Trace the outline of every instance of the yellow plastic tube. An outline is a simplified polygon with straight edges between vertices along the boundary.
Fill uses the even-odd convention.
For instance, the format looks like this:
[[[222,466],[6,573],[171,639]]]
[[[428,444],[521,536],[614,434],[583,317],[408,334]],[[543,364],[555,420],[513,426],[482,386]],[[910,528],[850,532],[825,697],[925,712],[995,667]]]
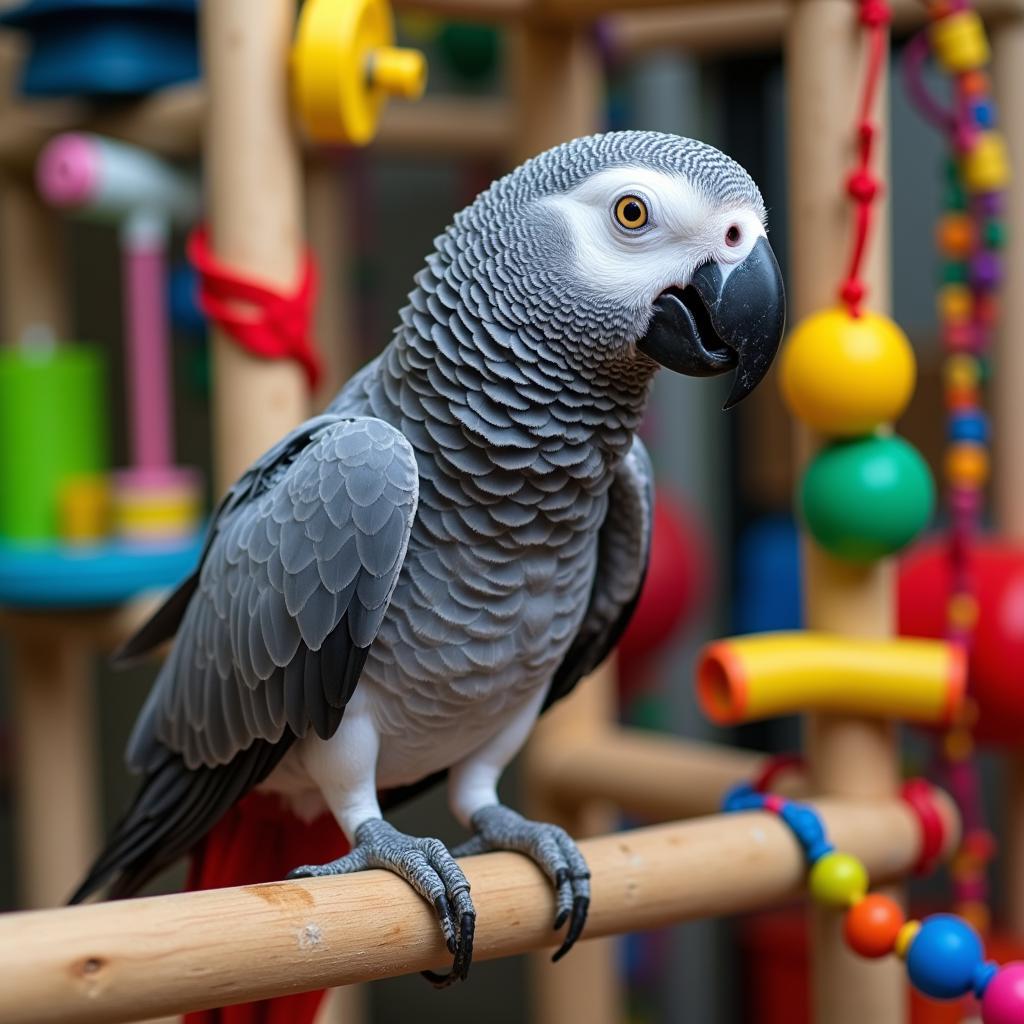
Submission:
[[[704,648],[697,669],[698,699],[705,714],[717,724],[730,725],[800,711],[833,711],[907,720],[925,724],[948,725],[956,718],[964,699],[967,665],[962,649],[946,642],[903,638],[879,640],[805,632],[753,634],[714,642]]]

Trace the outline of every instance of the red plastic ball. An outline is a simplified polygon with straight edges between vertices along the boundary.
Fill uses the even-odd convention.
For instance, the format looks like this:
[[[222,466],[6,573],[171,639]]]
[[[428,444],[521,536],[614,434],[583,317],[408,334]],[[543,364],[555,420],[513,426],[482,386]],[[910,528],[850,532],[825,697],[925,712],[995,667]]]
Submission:
[[[976,588],[978,614],[971,664],[972,696],[979,712],[974,730],[977,739],[987,743],[1018,746],[1024,736],[1024,686],[1021,682],[1021,667],[1024,663],[1024,551],[1004,542],[981,542],[973,548],[970,558],[970,573]],[[931,543],[918,547],[902,560],[899,577],[898,598],[899,632],[904,635],[937,638],[947,635],[947,608],[950,595],[950,568],[944,543]]]
[[[650,659],[671,641],[704,594],[707,575],[704,552],[707,548],[706,540],[682,501],[660,488],[654,506],[651,556],[647,576],[634,614],[619,646],[620,683],[623,695],[630,695],[642,689],[649,674]]]
[[[905,921],[903,910],[892,898],[879,894],[871,894],[853,906],[845,915],[843,927],[844,940],[853,951],[866,958],[880,958],[892,952],[897,936]]]

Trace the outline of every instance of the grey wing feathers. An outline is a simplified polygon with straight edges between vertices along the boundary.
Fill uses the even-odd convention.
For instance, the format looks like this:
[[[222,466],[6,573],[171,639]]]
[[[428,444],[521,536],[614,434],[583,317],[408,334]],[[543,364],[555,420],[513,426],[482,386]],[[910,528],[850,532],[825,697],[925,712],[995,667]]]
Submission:
[[[144,770],[160,760],[162,747],[180,753],[188,767],[225,765],[257,739],[277,743],[286,732],[302,737],[311,726],[324,739],[336,730],[399,577],[416,509],[419,478],[412,446],[399,431],[380,420],[325,417],[292,462],[253,468],[224,501],[199,573],[195,591],[183,615],[174,648],[164,666],[129,744],[129,764]]]
[[[147,774],[140,791],[71,901],[79,902],[112,878],[111,896],[128,896],[193,847],[233,804],[270,773],[296,739],[311,727],[323,737],[337,729],[401,572],[417,504],[418,474],[413,448],[401,433],[378,419],[323,416],[300,427],[257,462],[228,493],[216,513],[199,569],[124,649],[129,657],[178,632],[178,638],[158,677],[129,744],[129,764]]]
[[[653,470],[645,446],[636,438],[629,453],[617,469],[609,494],[608,510],[599,534],[597,568],[587,611],[576,637],[555,674],[544,705],[544,710],[569,693],[580,679],[598,667],[616,646],[631,618],[645,578],[650,555],[653,506]]]

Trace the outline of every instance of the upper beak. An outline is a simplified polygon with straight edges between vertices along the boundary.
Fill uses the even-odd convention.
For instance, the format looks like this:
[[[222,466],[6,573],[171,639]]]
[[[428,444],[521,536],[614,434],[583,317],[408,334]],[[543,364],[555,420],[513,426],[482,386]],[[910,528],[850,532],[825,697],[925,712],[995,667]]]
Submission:
[[[724,408],[730,408],[747,396],[766,375],[780,344],[785,324],[785,290],[777,261],[766,239],[761,237],[743,262],[724,268],[713,262],[699,267],[686,289],[670,288],[654,302],[654,314],[646,335],[637,343],[640,350],[669,369],[695,376],[711,376],[736,368],[735,382]]]

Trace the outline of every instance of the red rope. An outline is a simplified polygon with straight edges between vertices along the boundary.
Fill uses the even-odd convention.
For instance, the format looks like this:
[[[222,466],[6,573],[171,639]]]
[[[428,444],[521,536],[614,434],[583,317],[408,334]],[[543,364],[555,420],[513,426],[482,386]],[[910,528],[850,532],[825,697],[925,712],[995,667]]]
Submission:
[[[888,26],[891,12],[884,0],[860,0],[859,17],[868,34],[868,63],[856,127],[858,146],[858,164],[848,177],[846,184],[847,192],[855,204],[854,234],[851,255],[846,276],[840,288],[840,297],[853,316],[859,316],[866,289],[861,273],[868,240],[873,221],[873,204],[881,189],[881,184],[871,171],[871,163],[878,127],[873,117],[879,86],[888,52]]]
[[[293,359],[304,368],[311,390],[317,386],[321,371],[320,358],[310,342],[310,326],[316,289],[316,268],[312,254],[307,251],[297,287],[290,293],[279,292],[267,285],[253,280],[217,261],[210,251],[205,225],[199,225],[188,238],[188,256],[200,276],[200,306],[205,315],[250,354],[265,359]]]

